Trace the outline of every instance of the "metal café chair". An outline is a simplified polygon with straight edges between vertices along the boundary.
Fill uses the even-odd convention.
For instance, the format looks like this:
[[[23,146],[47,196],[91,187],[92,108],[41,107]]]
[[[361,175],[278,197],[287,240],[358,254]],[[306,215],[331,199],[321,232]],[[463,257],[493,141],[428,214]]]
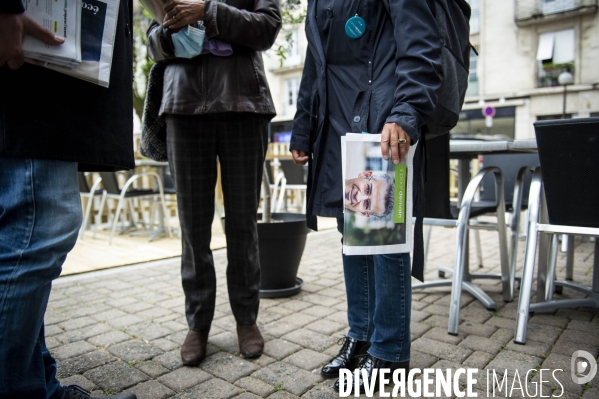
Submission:
[[[498,167],[502,170],[504,181],[504,191],[506,212],[512,215],[508,225],[510,233],[509,246],[510,270],[515,271],[518,251],[518,242],[520,237],[521,223],[521,212],[527,210],[529,190],[533,172],[540,165],[538,154],[534,153],[513,153],[509,154],[488,154],[482,157],[483,167],[487,167],[491,166]],[[495,200],[495,187],[494,182],[490,175],[482,180],[480,195],[476,203],[476,207],[487,207],[493,204]]]
[[[531,185],[529,199],[528,231],[515,331],[514,343],[525,344],[529,313],[537,311],[555,310],[560,308],[599,307],[599,241],[595,240],[595,252],[592,287],[585,286],[568,281],[556,281],[555,276],[558,241],[558,234],[589,236],[599,237],[599,157],[599,117],[574,119],[538,121],[534,124],[541,167],[536,170]],[[588,298],[553,300],[553,293],[556,285],[573,289],[586,294]],[[534,268],[538,245],[537,303],[531,304],[531,298]]]
[[[150,238],[150,242],[154,239],[156,235],[167,231],[169,236],[173,236],[170,230],[164,226],[169,224],[166,219],[167,212],[166,208],[163,188],[163,184],[158,174],[154,172],[145,172],[133,175],[126,181],[122,188],[119,185],[116,172],[100,172],[102,183],[107,193],[107,198],[112,198],[118,201],[113,221],[109,241],[111,245],[115,232],[121,210],[124,208],[129,210],[130,218],[130,222],[129,227],[120,232],[122,233],[130,228],[135,228],[134,217],[134,208],[131,200],[135,198],[140,199],[148,199],[153,201],[158,196],[160,218],[158,230]],[[133,188],[133,182],[145,176],[149,176],[154,180],[156,189]],[[150,216],[153,217],[153,211]]]
[[[471,275],[468,269],[468,241],[467,237],[471,219],[486,213],[493,212],[497,214],[497,224],[476,222],[476,228],[484,228],[497,230],[498,236],[501,270],[501,278],[503,289],[503,299],[510,302],[513,298],[514,287],[513,272],[509,268],[505,219],[505,206],[502,171],[497,167],[489,167],[483,169],[471,179],[465,191],[457,213],[452,212],[449,188],[449,181],[450,169],[449,135],[444,135],[426,141],[426,157],[427,161],[425,191],[425,207],[423,223],[429,225],[457,228],[456,246],[452,279],[436,280],[413,285],[414,290],[434,287],[451,286],[451,297],[449,315],[448,333],[456,336],[458,332],[460,305],[462,289],[466,290],[485,305],[489,310],[496,307],[495,303],[483,290],[473,283],[471,279],[486,277],[486,275]],[[474,201],[478,189],[485,176],[494,176],[497,196],[495,203],[488,207],[476,207]]]
[[[99,189],[102,179],[97,177],[90,189],[85,172],[78,172],[78,184],[80,195],[87,198],[87,202],[80,231],[80,238],[83,238],[85,230],[88,228],[93,203],[96,196],[101,196],[99,208],[98,219],[94,225],[93,237],[95,238],[101,214],[107,195],[106,190],[102,189]]]

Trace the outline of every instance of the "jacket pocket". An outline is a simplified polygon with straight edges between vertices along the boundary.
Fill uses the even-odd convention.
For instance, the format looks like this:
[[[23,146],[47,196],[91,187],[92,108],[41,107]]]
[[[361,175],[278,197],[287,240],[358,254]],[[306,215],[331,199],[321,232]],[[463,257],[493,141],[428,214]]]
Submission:
[[[249,77],[248,82],[252,94],[260,94],[259,77],[257,69],[253,58],[254,56],[253,52],[249,52],[247,57],[243,57],[246,61],[247,67],[246,69]]]

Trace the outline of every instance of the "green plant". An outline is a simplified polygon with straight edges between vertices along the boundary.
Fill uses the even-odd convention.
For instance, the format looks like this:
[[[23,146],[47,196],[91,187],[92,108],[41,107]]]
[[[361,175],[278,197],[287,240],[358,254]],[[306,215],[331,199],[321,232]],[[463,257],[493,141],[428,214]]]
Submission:
[[[274,51],[278,58],[281,66],[282,67],[293,44],[293,32],[289,28],[304,23],[307,13],[306,7],[302,7],[301,0],[281,0],[281,12],[283,27],[283,40],[281,40],[281,35],[279,35]]]
[[[134,77],[133,86],[133,104],[135,113],[141,121],[143,112],[143,108],[146,92],[147,82],[150,69],[154,62],[147,57],[146,47],[147,41],[146,33],[153,20],[149,12],[136,0],[133,9],[133,38],[134,42],[133,51],[133,73]]]

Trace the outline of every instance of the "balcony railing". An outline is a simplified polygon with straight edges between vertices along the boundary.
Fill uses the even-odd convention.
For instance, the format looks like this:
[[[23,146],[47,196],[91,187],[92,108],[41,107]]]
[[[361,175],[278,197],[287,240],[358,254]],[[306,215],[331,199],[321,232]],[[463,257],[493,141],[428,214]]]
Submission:
[[[515,19],[518,24],[524,24],[548,19],[558,17],[562,15],[569,15],[581,13],[597,12],[597,8],[598,0],[515,0],[516,8],[516,12]]]

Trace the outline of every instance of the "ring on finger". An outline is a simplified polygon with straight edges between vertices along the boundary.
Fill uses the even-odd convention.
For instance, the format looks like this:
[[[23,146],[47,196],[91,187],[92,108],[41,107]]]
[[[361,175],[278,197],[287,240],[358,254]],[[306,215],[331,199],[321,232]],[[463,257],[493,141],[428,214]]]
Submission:
[[[407,140],[404,138],[402,138],[398,140],[399,144],[403,144],[407,143]]]

